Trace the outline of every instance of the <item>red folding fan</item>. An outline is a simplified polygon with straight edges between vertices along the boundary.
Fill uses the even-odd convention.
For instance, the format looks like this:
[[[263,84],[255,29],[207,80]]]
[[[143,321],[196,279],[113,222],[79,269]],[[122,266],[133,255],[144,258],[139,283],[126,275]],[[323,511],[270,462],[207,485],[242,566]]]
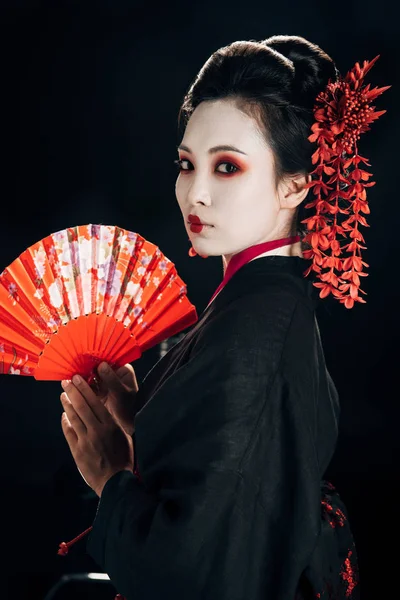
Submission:
[[[193,324],[198,320],[196,309],[187,298],[186,286],[177,273],[175,266],[157,247],[138,234],[115,226],[90,224],[65,229],[52,234],[28,248],[0,274],[0,373],[32,376],[38,380],[54,380],[71,379],[76,372],[91,384],[94,380],[95,370],[100,362],[106,361],[115,369],[140,357],[144,351]]]

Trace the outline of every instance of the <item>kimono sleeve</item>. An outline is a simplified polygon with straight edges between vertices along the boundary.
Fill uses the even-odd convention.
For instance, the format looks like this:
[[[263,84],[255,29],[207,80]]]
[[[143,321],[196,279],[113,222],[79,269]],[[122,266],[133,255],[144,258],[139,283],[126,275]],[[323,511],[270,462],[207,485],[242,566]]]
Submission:
[[[120,471],[105,484],[87,546],[88,552],[109,576],[117,590],[129,600],[237,600],[288,600],[315,542],[315,527],[311,527],[308,500],[309,457],[303,449],[297,460],[297,480],[293,483],[294,461],[283,461],[282,456],[288,456],[287,444],[300,445],[299,439],[288,440],[286,435],[301,435],[292,422],[293,413],[281,410],[283,386],[277,372],[292,312],[282,306],[270,331],[261,330],[256,319],[237,318],[229,312],[205,334],[188,364],[169,378],[151,401],[154,412],[146,411],[148,419],[158,418],[160,443],[139,458],[140,472],[158,483],[153,492],[130,471]],[[249,471],[243,472],[243,457],[249,458],[255,447],[264,455],[254,460],[265,464],[271,490],[268,504],[263,503],[258,477]],[[145,430],[143,417],[136,430],[136,435]],[[262,445],[254,441],[260,438],[260,422],[263,422]],[[294,513],[298,518],[294,529],[287,524],[293,524]],[[282,436],[275,436],[276,426],[283,432]],[[288,418],[287,427],[279,422]],[[304,455],[304,465],[298,464]]]

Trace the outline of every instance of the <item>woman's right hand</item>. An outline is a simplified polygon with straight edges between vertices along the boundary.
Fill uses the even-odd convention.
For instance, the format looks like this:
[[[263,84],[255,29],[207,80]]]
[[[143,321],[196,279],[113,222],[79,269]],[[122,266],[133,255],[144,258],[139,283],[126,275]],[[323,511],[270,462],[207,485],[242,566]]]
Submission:
[[[98,380],[96,395],[100,395],[102,403],[130,436],[134,431],[134,422],[136,413],[135,406],[135,398],[138,391],[138,386],[134,369],[130,363],[126,364],[115,371],[107,363],[101,362],[97,370]],[[106,366],[105,372],[101,367]]]

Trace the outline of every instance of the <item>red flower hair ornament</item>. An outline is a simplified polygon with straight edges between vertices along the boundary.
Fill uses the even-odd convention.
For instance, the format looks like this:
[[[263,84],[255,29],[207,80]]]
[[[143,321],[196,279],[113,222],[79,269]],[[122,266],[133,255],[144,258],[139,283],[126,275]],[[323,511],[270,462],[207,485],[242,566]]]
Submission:
[[[357,143],[361,134],[369,130],[369,125],[388,111],[377,111],[370,103],[392,86],[370,89],[370,84],[364,86],[364,78],[381,55],[377,55],[372,61],[364,61],[363,67],[357,62],[344,78],[340,76],[336,82],[329,81],[324,91],[318,94],[314,108],[315,121],[311,127],[312,133],[307,139],[318,146],[312,157],[312,164],[318,165],[310,174],[316,177],[304,187],[314,189],[314,200],[305,205],[305,209],[314,209],[312,215],[301,222],[307,224],[307,232],[302,241],[311,248],[303,251],[303,257],[312,261],[311,266],[303,273],[306,278],[312,270],[317,274],[314,286],[321,289],[319,296],[324,298],[331,294],[349,309],[353,307],[355,302],[366,303],[359,293],[366,294],[360,287],[360,278],[368,276],[362,269],[369,266],[361,259],[361,250],[366,248],[359,226],[369,227],[365,217],[370,211],[367,200],[366,189],[376,184],[369,180],[373,174],[360,168],[360,163],[370,166],[367,159],[359,155]],[[189,256],[196,256],[196,251],[191,246]]]

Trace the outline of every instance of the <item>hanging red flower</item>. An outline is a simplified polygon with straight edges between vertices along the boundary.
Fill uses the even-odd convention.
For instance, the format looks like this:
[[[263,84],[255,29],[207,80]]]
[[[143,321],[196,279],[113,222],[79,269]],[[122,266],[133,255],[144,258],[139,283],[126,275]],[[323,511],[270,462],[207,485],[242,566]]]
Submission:
[[[371,61],[365,61],[362,68],[358,62],[345,76],[332,84],[330,80],[324,91],[317,96],[314,111],[315,121],[311,128],[313,133],[308,138],[310,142],[317,142],[318,146],[312,157],[312,164],[319,163],[312,173],[316,177],[305,187],[314,189],[315,199],[304,208],[316,208],[312,215],[301,222],[307,224],[308,232],[302,240],[311,247],[303,252],[304,259],[312,259],[312,265],[304,272],[305,277],[313,270],[320,281],[312,284],[321,290],[319,296],[323,298],[331,294],[348,308],[352,308],[355,302],[366,303],[359,293],[366,294],[360,287],[360,278],[368,276],[362,269],[369,266],[361,258],[361,250],[366,248],[364,239],[358,225],[369,227],[364,216],[370,213],[365,189],[376,184],[370,180],[372,173],[361,168],[360,162],[369,167],[368,159],[359,156],[357,144],[361,134],[369,130],[369,124],[384,114],[387,110],[377,111],[370,103],[392,86],[370,89],[370,84],[363,86],[365,76],[378,59],[379,55]]]

